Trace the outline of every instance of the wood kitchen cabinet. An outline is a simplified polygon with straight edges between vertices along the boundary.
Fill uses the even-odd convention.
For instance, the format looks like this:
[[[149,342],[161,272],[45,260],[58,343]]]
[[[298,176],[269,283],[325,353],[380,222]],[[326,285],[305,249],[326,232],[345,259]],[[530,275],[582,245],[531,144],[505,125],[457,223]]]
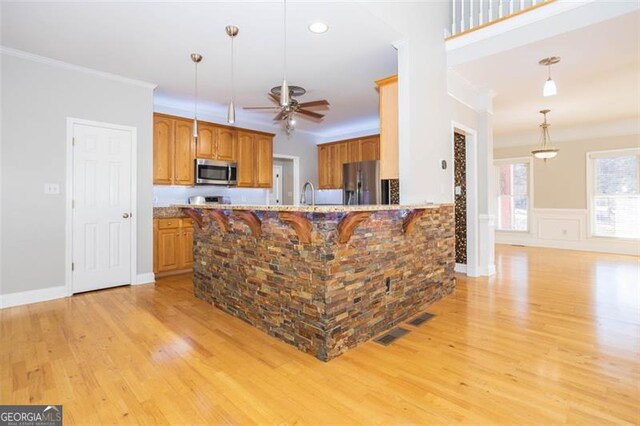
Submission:
[[[194,186],[195,159],[199,158],[223,161],[238,162],[238,187],[272,188],[273,134],[231,127],[207,122],[199,121],[199,135],[197,139],[192,136],[193,120],[156,113],[154,117],[153,163],[154,167],[154,175],[153,184],[158,185],[175,185]]]
[[[365,137],[334,142],[318,145],[318,175],[319,189],[338,189],[342,188],[343,182],[343,164],[345,163],[380,159],[379,146],[379,135],[374,135]]]
[[[193,268],[193,224],[191,219],[187,218],[167,218],[165,219],[154,219],[154,273],[158,276],[163,276],[188,272]]]
[[[158,184],[171,185],[173,182],[174,148],[174,120],[163,116],[154,116],[153,159],[153,166],[154,184]]]
[[[235,161],[236,139],[236,130],[203,122],[199,124],[199,136],[196,142],[196,158],[224,161]]]
[[[380,174],[381,179],[399,179],[399,149],[398,116],[398,79],[396,75],[384,79],[376,81],[378,87],[379,95],[380,129]]]
[[[273,137],[270,135],[244,131],[238,131],[237,141],[238,183],[238,187],[271,188],[273,184]]]
[[[161,115],[154,115],[154,133],[153,148],[154,184],[161,185],[193,185],[194,177],[194,165],[195,143],[192,133],[192,123],[187,120]]]

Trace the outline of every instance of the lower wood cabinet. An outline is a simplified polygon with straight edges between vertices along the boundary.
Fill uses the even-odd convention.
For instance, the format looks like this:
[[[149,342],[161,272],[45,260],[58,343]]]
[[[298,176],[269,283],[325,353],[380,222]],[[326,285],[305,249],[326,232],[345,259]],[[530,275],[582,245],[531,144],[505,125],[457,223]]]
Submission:
[[[193,223],[191,218],[164,218],[162,219],[154,219],[154,273],[158,276],[170,275],[179,273],[188,272],[193,268]]]

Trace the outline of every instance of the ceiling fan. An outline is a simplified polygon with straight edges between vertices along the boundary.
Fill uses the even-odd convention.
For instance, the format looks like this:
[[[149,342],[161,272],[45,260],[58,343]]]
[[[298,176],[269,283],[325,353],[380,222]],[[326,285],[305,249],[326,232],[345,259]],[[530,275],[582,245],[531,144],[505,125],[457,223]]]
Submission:
[[[279,111],[274,118],[274,121],[287,120],[287,128],[292,127],[295,122],[293,118],[296,113],[302,117],[317,120],[321,120],[325,115],[306,109],[314,107],[326,107],[330,105],[326,99],[307,102],[300,102],[294,98],[304,95],[307,91],[303,88],[298,86],[289,86],[290,100],[289,104],[285,106],[280,106],[280,96],[281,86],[276,86],[271,89],[268,95],[270,99],[276,104],[275,106],[253,107],[244,107],[245,110],[254,110]]]

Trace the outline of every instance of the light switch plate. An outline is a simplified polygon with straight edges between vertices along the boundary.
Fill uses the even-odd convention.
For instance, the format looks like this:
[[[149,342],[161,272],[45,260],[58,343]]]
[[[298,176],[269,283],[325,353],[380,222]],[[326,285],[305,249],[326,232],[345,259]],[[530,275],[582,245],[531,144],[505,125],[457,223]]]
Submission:
[[[462,194],[462,190],[461,186],[456,186],[455,189],[455,195],[460,195]]]
[[[45,183],[44,188],[44,193],[49,195],[53,195],[60,194],[60,189],[59,184],[51,183]]]

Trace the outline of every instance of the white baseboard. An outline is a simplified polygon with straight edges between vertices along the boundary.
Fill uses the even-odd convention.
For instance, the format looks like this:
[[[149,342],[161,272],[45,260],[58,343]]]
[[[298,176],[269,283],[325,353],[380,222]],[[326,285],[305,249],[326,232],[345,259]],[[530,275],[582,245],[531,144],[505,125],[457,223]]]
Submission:
[[[132,283],[132,285],[137,285],[153,283],[155,282],[155,277],[154,273],[145,273],[143,274],[139,274],[137,275],[135,283]]]
[[[459,273],[466,274],[467,272],[467,265],[465,264],[455,263],[454,272]]]
[[[57,286],[41,289],[0,295],[0,308],[6,308],[23,305],[47,301],[66,297],[70,295],[67,286]]]

